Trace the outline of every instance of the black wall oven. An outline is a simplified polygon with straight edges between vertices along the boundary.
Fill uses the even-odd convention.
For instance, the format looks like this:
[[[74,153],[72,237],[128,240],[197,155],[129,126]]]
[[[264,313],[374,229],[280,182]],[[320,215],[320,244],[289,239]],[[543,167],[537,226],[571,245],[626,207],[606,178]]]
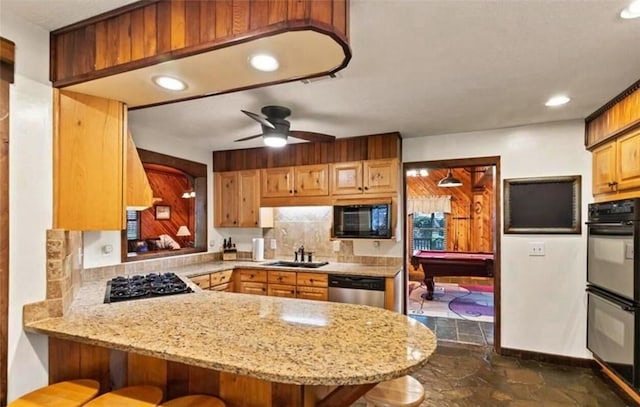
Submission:
[[[640,391],[640,205],[640,199],[633,199],[593,204],[589,205],[587,271],[588,314],[587,325],[587,346],[594,356],[635,389]]]

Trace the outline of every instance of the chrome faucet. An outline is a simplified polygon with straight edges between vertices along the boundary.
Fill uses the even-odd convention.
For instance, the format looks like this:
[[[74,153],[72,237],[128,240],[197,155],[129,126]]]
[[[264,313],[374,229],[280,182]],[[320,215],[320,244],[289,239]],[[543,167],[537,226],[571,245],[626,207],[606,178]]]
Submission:
[[[304,253],[305,255],[304,246],[302,245],[297,249],[296,256],[296,260],[299,259],[299,261],[304,262]]]

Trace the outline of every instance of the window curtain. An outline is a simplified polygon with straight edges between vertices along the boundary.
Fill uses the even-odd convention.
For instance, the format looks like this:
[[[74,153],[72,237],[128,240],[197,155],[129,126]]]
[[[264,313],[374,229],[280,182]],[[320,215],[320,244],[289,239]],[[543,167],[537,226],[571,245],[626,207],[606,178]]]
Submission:
[[[440,196],[414,197],[407,200],[407,214],[418,213],[426,214],[438,212],[451,213],[451,195],[444,195]]]

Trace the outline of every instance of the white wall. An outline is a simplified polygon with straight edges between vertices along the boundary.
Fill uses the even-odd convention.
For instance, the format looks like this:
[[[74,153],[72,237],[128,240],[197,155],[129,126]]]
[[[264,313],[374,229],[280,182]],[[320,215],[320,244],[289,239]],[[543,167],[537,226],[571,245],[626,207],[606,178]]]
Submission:
[[[501,301],[501,342],[503,347],[583,358],[592,358],[586,347],[586,297],[584,292],[586,281],[586,231],[584,227],[581,235],[504,235],[500,230],[501,248],[501,278],[502,288]],[[591,154],[584,149],[584,125],[581,120],[550,123],[497,130],[407,139],[403,139],[403,162],[409,162],[487,156],[501,156],[502,179],[509,178],[572,175],[582,175],[582,223],[585,219],[587,204],[592,201],[591,186]],[[528,242],[545,242],[546,257],[528,257]]]
[[[51,228],[52,210],[52,93],[48,78],[49,32],[16,17],[3,10],[0,16],[0,35],[16,43],[16,73],[15,82],[10,89],[10,188],[9,192],[10,226],[8,371],[8,397],[9,401],[33,389],[47,384],[48,354],[46,336],[25,333],[22,327],[22,308],[24,304],[44,300],[46,290],[46,229]]]

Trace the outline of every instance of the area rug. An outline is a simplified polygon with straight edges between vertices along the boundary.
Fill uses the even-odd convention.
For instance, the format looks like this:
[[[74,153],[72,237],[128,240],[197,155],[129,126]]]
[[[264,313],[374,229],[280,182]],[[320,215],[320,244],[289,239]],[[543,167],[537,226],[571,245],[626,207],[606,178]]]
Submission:
[[[409,297],[408,314],[461,319],[482,322],[494,322],[494,309],[493,286],[461,284],[441,283],[436,283],[434,293],[434,299],[431,301],[423,301],[421,295],[426,292],[426,287],[422,286],[413,289]]]

